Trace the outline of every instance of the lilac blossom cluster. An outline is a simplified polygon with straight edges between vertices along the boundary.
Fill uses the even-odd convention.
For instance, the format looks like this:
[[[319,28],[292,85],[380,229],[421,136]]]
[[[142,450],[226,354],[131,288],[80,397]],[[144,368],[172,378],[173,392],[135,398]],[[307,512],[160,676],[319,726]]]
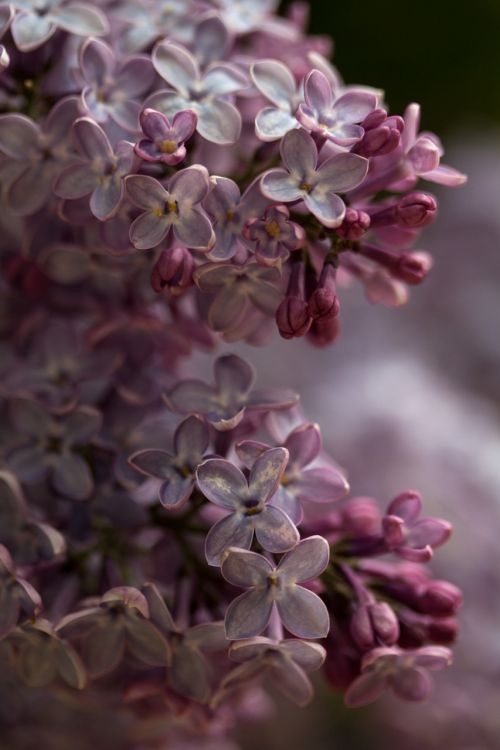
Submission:
[[[276,324],[283,338],[303,336],[322,346],[338,335],[337,285],[359,278],[371,301],[398,306],[430,270],[430,256],[411,249],[420,230],[437,215],[435,197],[415,189],[419,178],[447,185],[461,185],[465,176],[441,164],[442,148],[435,135],[419,132],[419,107],[410,104],[403,117],[389,115],[380,90],[344,84],[329,62],[330,40],[306,35],[307,7],[297,2],[281,17],[273,0],[204,0],[76,2],[63,0],[0,0],[0,177],[2,196],[0,223],[0,690],[50,688],[56,702],[81,690],[86,711],[96,712],[95,699],[135,718],[132,747],[189,747],[186,727],[220,742],[263,685],[271,684],[300,706],[314,694],[309,674],[320,669],[350,707],[370,703],[388,688],[405,700],[422,700],[431,692],[431,672],[449,665],[461,596],[454,584],[433,579],[424,566],[452,532],[448,522],[422,516],[420,495],[403,491],[384,512],[372,498],[346,498],[350,487],[342,469],[322,451],[320,429],[303,416],[295,393],[286,389],[254,388],[254,368],[234,353],[215,358],[213,382],[190,378],[183,362],[195,349],[213,350],[218,340],[263,343]]]

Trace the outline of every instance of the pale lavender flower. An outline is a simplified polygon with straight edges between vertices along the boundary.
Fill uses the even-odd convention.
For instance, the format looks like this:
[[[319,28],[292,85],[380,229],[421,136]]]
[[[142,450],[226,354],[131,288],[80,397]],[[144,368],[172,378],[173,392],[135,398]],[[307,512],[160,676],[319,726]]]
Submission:
[[[151,620],[163,635],[168,638],[171,651],[171,658],[167,672],[168,684],[174,691],[183,696],[202,703],[206,702],[210,695],[210,668],[202,652],[206,653],[225,651],[227,646],[223,622],[219,621],[203,623],[189,627],[183,627],[174,621],[160,593],[154,584],[146,583],[142,589],[149,606]]]
[[[126,22],[127,26],[120,36],[119,47],[126,53],[134,53],[145,49],[158,39],[170,36],[184,43],[192,41],[194,21],[190,13],[190,5],[184,0],[155,1],[152,5],[138,0],[125,0],[113,9],[116,17]]]
[[[318,464],[321,448],[321,437],[319,425],[307,423],[299,426],[290,433],[282,445],[289,453],[289,460],[281,477],[278,489],[272,500],[272,504],[286,512],[298,524],[302,517],[301,502],[323,503],[327,504],[339,500],[349,492],[349,485],[346,479],[338,469],[325,463]],[[254,441],[243,441],[237,445],[237,454],[246,465],[267,449],[267,445]]]
[[[174,174],[167,183],[168,190],[154,177],[143,175],[131,175],[125,179],[127,194],[132,203],[144,211],[134,220],[130,228],[130,240],[136,249],[148,249],[157,246],[172,231],[179,242],[189,248],[206,251],[214,245],[215,237],[211,224],[200,204],[209,192],[209,176],[206,168],[201,165],[193,165]]]
[[[96,7],[89,3],[79,2],[66,2],[66,0],[11,0],[7,2],[0,2],[0,8],[12,6],[17,12],[12,22],[11,30],[14,41],[19,50],[26,52],[33,50],[42,45],[52,37],[58,28],[73,34],[84,36],[100,36],[109,33],[109,25],[105,15]]]
[[[149,162],[166,164],[170,166],[176,165],[186,158],[186,149],[184,143],[191,138],[196,128],[197,117],[195,113],[189,110],[178,112],[171,122],[163,114],[152,109],[144,109],[140,115],[140,125],[143,133],[146,137],[140,140],[135,147],[135,153],[142,159]]]
[[[246,222],[255,217],[260,216],[269,203],[268,199],[263,196],[260,190],[260,179],[256,178],[249,186],[242,195],[238,186],[234,181],[225,177],[211,176],[212,188],[204,202],[204,207],[214,221],[214,228],[216,239],[214,247],[210,252],[209,256],[212,261],[225,261],[230,259],[241,249],[246,249],[249,245],[245,242],[243,231]]]
[[[297,111],[297,118],[304,128],[312,132],[318,133],[337,144],[346,147],[351,146],[360,141],[364,134],[364,130],[360,124],[377,107],[377,98],[375,94],[359,90],[355,90],[345,93],[337,98],[330,82],[326,76],[320,70],[313,70],[307,76],[304,83],[304,92],[305,104],[300,104]]]
[[[297,250],[304,245],[306,237],[305,230],[298,224],[290,220],[290,215],[288,209],[282,205],[268,207],[261,218],[255,218],[247,220],[244,230],[244,236],[249,240],[255,243],[255,258],[264,265],[278,265],[289,257],[290,252]]]
[[[263,452],[254,462],[247,480],[242,471],[229,461],[217,458],[209,459],[199,466],[196,473],[198,487],[208,500],[231,513],[220,520],[210,529],[205,542],[205,553],[209,565],[220,565],[226,550],[230,547],[250,549],[255,533],[258,542],[267,551],[277,553],[285,552],[295,546],[299,540],[299,534],[290,518],[280,509],[268,503],[276,491],[288,459],[288,452],[282,448],[272,448]]]
[[[288,639],[276,641],[263,637],[256,637],[251,639],[234,642],[229,649],[229,657],[240,665],[225,677],[221,687],[227,689],[242,683],[251,678],[257,673],[262,675],[267,679],[285,696],[300,706],[306,706],[313,698],[313,687],[306,673],[318,670],[323,664],[326,654],[325,649],[319,644],[297,639]]]
[[[274,141],[280,139],[289,131],[299,126],[295,113],[302,98],[302,93],[297,87],[294,77],[286,65],[279,61],[270,59],[255,62],[250,69],[252,80],[259,92],[274,105],[263,108],[257,115],[255,122],[255,129],[257,137],[263,141]]]
[[[327,608],[318,595],[297,584],[314,579],[322,573],[328,565],[330,552],[327,541],[319,536],[312,536],[301,541],[281,558],[276,567],[265,557],[254,552],[235,548],[229,548],[221,567],[222,574],[231,584],[249,589],[232,601],[226,612],[225,622],[226,634],[229,640],[239,640],[259,635],[268,624],[275,606],[282,623],[288,631],[299,638],[313,639],[325,637],[329,632],[330,621]]]
[[[384,539],[389,549],[405,559],[417,562],[425,562],[432,558],[434,548],[443,544],[449,538],[452,529],[450,524],[443,520],[435,518],[419,518],[422,506],[421,496],[414,492],[405,492],[394,499],[389,506],[382,520]]]
[[[208,445],[209,438],[207,426],[202,420],[195,416],[191,416],[181,422],[174,433],[174,455],[160,449],[146,449],[135,452],[128,459],[128,463],[144,475],[163,480],[158,491],[160,502],[167,508],[182,506],[190,497],[195,485],[195,474],[197,467],[201,464]]]
[[[126,141],[120,141],[114,151],[103,129],[90,118],[84,117],[76,120],[73,126],[73,136],[82,160],[63,170],[56,181],[53,191],[61,198],[73,200],[90,195],[90,209],[93,215],[101,221],[106,221],[114,216],[118,211],[124,195],[124,177],[138,170],[139,161],[134,152],[133,144]]]
[[[277,285],[281,277],[279,270],[274,267],[266,267],[256,263],[248,263],[241,265],[233,263],[208,263],[197,268],[193,277],[201,291],[214,295],[207,314],[208,323],[213,330],[227,332],[237,327],[251,311],[252,307],[269,316],[273,316],[283,296]]]
[[[411,651],[405,651],[396,647],[388,648],[377,648],[367,654],[362,663],[362,672],[349,687],[345,696],[346,705],[353,707],[365,705],[374,701],[387,689],[392,689],[397,696],[405,700],[419,702],[428,697],[432,688],[432,679],[428,672],[442,670],[451,664],[452,655],[448,648],[437,646],[429,646]]]
[[[351,153],[341,153],[331,156],[318,167],[318,151],[313,138],[303,130],[292,130],[286,134],[281,143],[281,155],[286,169],[271,169],[262,176],[261,183],[262,192],[270,199],[278,203],[289,203],[302,200],[311,213],[324,225],[330,228],[335,228],[341,224],[345,216],[346,206],[338,194],[352,189],[364,181],[368,168],[368,160]]]
[[[99,123],[103,124],[111,120],[126,131],[135,132],[139,129],[139,114],[142,106],[138,100],[148,91],[153,83],[155,76],[149,57],[140,55],[130,57],[118,62],[114,52],[105,42],[91,38],[86,40],[80,51],[80,70],[85,84],[81,93],[81,103],[85,110]]]
[[[236,355],[225,355],[217,359],[214,364],[215,386],[208,385],[201,380],[183,380],[166,395],[167,403],[177,412],[188,414],[193,412],[202,415],[217,429],[221,431],[234,429],[242,420],[246,410],[264,411],[289,408],[297,402],[298,396],[289,390],[268,388],[251,390],[256,376],[255,372],[249,364]]]
[[[23,114],[6,114],[0,116],[0,150],[7,158],[7,162],[3,167],[3,177],[6,188],[6,200],[12,211],[20,216],[28,216],[37,212],[50,198],[54,179],[60,170],[73,158],[68,137],[68,133],[75,119],[79,114],[77,97],[69,97],[61,100],[54,106],[41,126]]]
[[[78,447],[89,443],[99,430],[101,425],[101,415],[95,408],[85,406],[79,407],[60,416],[55,416],[44,406],[33,400],[19,398],[11,401],[10,408],[11,420],[21,441],[17,447],[12,449],[8,457],[8,465],[18,478],[28,483],[35,482],[49,475],[53,488],[64,496],[77,500],[87,499],[91,494],[93,489],[93,478],[88,464],[78,452]]]
[[[153,268],[151,275],[151,285],[155,292],[160,293],[167,289],[171,296],[179,296],[194,284],[193,273],[195,266],[195,262],[192,254],[187,248],[180,246],[175,246],[165,250],[163,250]]]
[[[193,110],[197,116],[197,132],[208,141],[220,144],[236,143],[240,135],[241,127],[241,116],[238,109],[228,101],[227,97],[240,91],[248,85],[247,77],[240,69],[229,63],[212,64],[202,75],[196,60],[190,52],[180,45],[169,42],[162,42],[155,47],[152,54],[153,65],[158,73],[173,89],[159,91],[147,100],[147,105],[162,112],[169,118],[186,109]]]
[[[16,574],[13,561],[7,548],[0,544],[0,640],[10,633],[15,627],[20,619],[33,619],[42,610],[42,601],[39,595],[32,585]]]
[[[238,35],[243,35],[258,31],[264,31],[277,37],[294,39],[298,36],[297,30],[293,24],[285,19],[273,15],[278,5],[278,0],[216,0],[219,11],[225,23],[230,31]]]

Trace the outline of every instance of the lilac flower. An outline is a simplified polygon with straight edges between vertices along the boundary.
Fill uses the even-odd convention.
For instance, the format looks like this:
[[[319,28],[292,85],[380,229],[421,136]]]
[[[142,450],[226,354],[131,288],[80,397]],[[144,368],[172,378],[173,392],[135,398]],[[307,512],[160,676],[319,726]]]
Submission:
[[[18,565],[29,565],[41,560],[50,560],[64,552],[66,545],[64,536],[50,525],[32,520],[29,515],[27,505],[18,482],[14,475],[6,471],[0,471],[0,545],[4,545],[8,549]]]
[[[138,160],[134,153],[133,144],[126,141],[120,141],[114,152],[105,133],[100,126],[87,116],[76,120],[73,126],[73,135],[82,160],[64,169],[55,183],[54,192],[61,197],[67,199],[78,199],[90,194],[90,209],[93,215],[101,221],[106,221],[116,214],[123,199],[124,189],[123,177],[138,170]]]
[[[211,224],[200,204],[209,192],[209,177],[206,168],[200,165],[195,165],[174,173],[167,184],[168,190],[155,178],[144,175],[133,175],[126,178],[125,182],[128,196],[132,203],[144,211],[134,220],[130,228],[130,240],[136,249],[148,249],[157,246],[172,231],[179,242],[189,248],[207,251],[213,246],[215,239]]]
[[[402,136],[402,148],[407,168],[415,175],[432,182],[452,187],[460,186],[466,182],[466,176],[451,167],[440,164],[440,159],[444,152],[439,139],[432,133],[423,132],[419,134],[418,130],[420,121],[420,106],[416,104],[410,104],[405,111],[404,118],[405,125]]]
[[[31,688],[40,688],[48,686],[57,679],[62,679],[66,684],[75,689],[81,690],[87,686],[87,675],[82,661],[70,644],[60,639],[49,621],[44,619],[39,619],[31,623],[26,623],[12,633],[8,640],[16,648],[17,654],[16,664],[19,675],[24,683]]]
[[[144,109],[140,115],[140,125],[143,132],[146,137],[138,142],[135,147],[135,153],[145,161],[156,163],[163,163],[173,167],[185,159],[186,155],[186,149],[184,143],[192,137],[196,127],[197,118],[195,113],[189,110],[179,112],[174,116],[172,123],[162,114],[152,109]]]
[[[282,553],[296,545],[299,539],[299,534],[290,518],[280,509],[267,503],[276,491],[288,459],[288,452],[282,448],[273,448],[264,452],[257,458],[250,471],[248,481],[243,473],[231,462],[221,459],[209,459],[199,466],[196,473],[198,487],[208,500],[231,513],[218,521],[210,530],[205,540],[205,553],[209,565],[220,565],[226,550],[230,547],[250,549],[254,535],[261,546],[269,552]]]
[[[238,35],[245,35],[263,28],[269,33],[280,37],[289,36],[293,38],[297,36],[295,27],[284,19],[272,15],[277,8],[278,0],[215,0],[225,23],[232,32]]]
[[[92,407],[79,407],[59,417],[52,414],[41,404],[29,399],[16,399],[11,402],[11,421],[23,441],[9,453],[8,465],[18,478],[28,483],[38,481],[48,475],[55,490],[72,499],[81,500],[89,497],[93,488],[93,480],[88,464],[78,452],[78,447],[87,444],[99,431],[101,424],[101,414]]]
[[[422,506],[421,496],[414,492],[405,492],[394,499],[389,506],[382,520],[384,539],[389,549],[405,559],[417,562],[425,562],[432,558],[434,548],[439,546],[447,540],[451,533],[451,525],[446,521],[435,518],[419,518]]]
[[[313,687],[307,675],[308,672],[315,671],[321,667],[325,659],[326,653],[324,648],[318,644],[296,639],[286,639],[278,642],[264,637],[256,637],[251,639],[239,641],[232,644],[229,650],[229,657],[240,665],[223,679],[222,688],[227,689],[253,677],[256,671],[269,680],[285,696],[300,706],[306,706],[313,698]]]
[[[118,19],[126,22],[127,26],[121,35],[120,48],[126,53],[134,53],[145,49],[158,39],[170,36],[184,43],[190,42],[193,35],[193,20],[190,6],[186,4],[186,0],[168,0],[168,2],[154,2],[152,6],[140,3],[136,0],[125,0],[113,9]]]
[[[7,549],[0,543],[0,640],[9,634],[16,626],[20,618],[27,619],[32,619],[42,610],[42,601],[36,590],[25,580],[16,574],[12,559]]]
[[[321,449],[321,437],[318,425],[309,423],[300,425],[291,432],[283,443],[283,447],[288,451],[289,459],[281,478],[277,492],[272,500],[272,504],[287,513],[298,524],[302,517],[301,502],[329,503],[339,500],[349,492],[349,484],[339,470],[327,464],[317,465]],[[238,456],[247,464],[266,449],[266,445],[253,441],[244,441],[237,445]]]
[[[154,71],[148,57],[137,55],[118,62],[112,49],[102,41],[88,38],[80,50],[80,69],[85,83],[81,95],[82,106],[99,124],[107,123],[110,119],[126,131],[134,132],[138,130],[139,124],[138,120],[141,107],[137,99],[143,96],[151,86],[154,80]]]
[[[330,157],[317,168],[318,152],[313,138],[302,130],[292,130],[286,134],[281,143],[281,155],[286,169],[271,169],[262,175],[261,188],[265,196],[279,203],[287,203],[303,200],[306,206],[323,225],[333,228],[341,224],[345,215],[346,208],[344,203],[337,193],[342,193],[352,189],[361,183],[365,177],[368,169],[368,160],[351,153],[340,153]]]
[[[95,604],[62,618],[56,629],[57,634],[62,637],[80,642],[85,666],[90,676],[94,678],[108,674],[116,669],[123,659],[126,649],[143,664],[150,666],[165,666],[170,662],[171,654],[169,644],[158,628],[150,619],[150,610],[145,596],[137,589],[125,586],[109,589]]]
[[[208,430],[204,422],[195,416],[190,416],[179,425],[174,435],[174,456],[163,450],[147,449],[136,452],[129,457],[128,462],[136,469],[147,476],[154,477],[162,480],[159,490],[159,500],[166,507],[181,507],[189,498],[194,488],[196,468],[202,463],[204,455],[207,449],[209,439]]]
[[[307,76],[304,83],[304,92],[305,104],[300,104],[297,113],[297,118],[304,128],[312,132],[319,133],[328,139],[341,146],[351,146],[362,139],[364,131],[360,124],[377,107],[377,97],[372,93],[356,90],[345,93],[337,98],[330,82],[326,76],[320,70],[313,70]]]
[[[193,256],[189,250],[181,246],[175,246],[167,250],[163,250],[153,268],[151,275],[151,285],[155,292],[160,293],[167,289],[171,296],[178,296],[184,293],[189,287],[193,286],[193,273],[195,266]]]
[[[212,652],[225,651],[227,647],[223,623],[220,621],[203,623],[188,628],[184,628],[175,623],[163,599],[155,585],[150,583],[144,585],[142,589],[149,606],[151,620],[163,635],[168,638],[171,650],[171,658],[168,670],[168,682],[174,691],[183,696],[202,703],[207,701],[210,695],[210,669],[202,652]]]
[[[89,3],[79,2],[66,2],[66,0],[9,0],[9,2],[0,1],[0,8],[12,6],[17,12],[12,22],[11,32],[15,43],[18,49],[24,52],[31,51],[42,45],[52,37],[58,28],[73,34],[84,36],[100,36],[109,33],[109,25],[105,16],[100,10]]]
[[[269,206],[260,220],[256,218],[247,220],[244,231],[244,236],[256,244],[255,251],[256,259],[264,265],[276,265],[288,258],[290,253],[302,247],[305,242],[305,231],[301,226],[290,220],[289,210],[284,206]]]
[[[273,316],[283,295],[275,285],[280,279],[280,273],[278,269],[273,267],[264,267],[257,263],[249,263],[242,265],[226,263],[209,263],[199,267],[195,272],[194,279],[201,291],[215,295],[213,300],[209,307],[207,316],[210,327],[216,331],[230,331],[234,328],[245,318],[252,306],[269,316]]]
[[[325,569],[329,561],[329,545],[321,536],[312,536],[301,541],[290,551],[285,554],[276,567],[266,558],[256,553],[236,548],[229,548],[221,568],[222,575],[232,584],[250,589],[232,601],[227,610],[225,621],[226,634],[229,640],[238,640],[259,635],[267,625],[275,605],[282,623],[288,631],[299,638],[313,639],[325,637],[329,629],[329,616],[325,604],[316,594],[297,584],[317,578]]]
[[[260,190],[260,181],[257,177],[249,186],[241,197],[239,188],[234,181],[224,177],[211,176],[212,189],[204,201],[205,208],[214,221],[214,227],[216,238],[215,244],[209,255],[210,259],[216,261],[225,261],[230,259],[241,249],[246,249],[249,245],[245,242],[243,231],[246,222],[255,217],[260,216],[269,202],[262,194]]]
[[[297,395],[284,389],[252,389],[255,377],[254,369],[242,359],[234,355],[225,355],[217,359],[214,364],[215,387],[198,380],[183,380],[166,395],[167,403],[177,412],[188,414],[193,412],[204,416],[218,431],[233,430],[242,420],[246,410],[264,410],[285,409],[294,405],[298,399]]]
[[[235,66],[229,63],[212,64],[202,76],[196,59],[182,46],[169,42],[162,42],[155,47],[152,54],[152,60],[156,71],[173,89],[156,92],[148,101],[146,105],[163,112],[169,119],[182,110],[193,110],[197,116],[197,132],[208,141],[220,144],[236,143],[240,135],[241,127],[241,116],[237,108],[226,99],[227,95],[235,94],[249,85],[246,76]]]
[[[7,202],[12,211],[21,216],[28,216],[37,212],[48,200],[51,195],[53,180],[59,171],[72,157],[67,136],[73,122],[78,115],[77,97],[69,97],[59,101],[52,109],[42,127],[24,115],[18,114],[0,115],[0,150],[7,158],[7,162],[4,166],[3,177],[7,189],[6,196]]]
[[[408,701],[421,701],[427,698],[432,688],[432,681],[428,671],[440,671],[451,664],[451,652],[447,648],[436,646],[429,646],[412,651],[405,651],[396,647],[388,648],[377,648],[367,654],[363,661],[361,674],[350,686],[345,696],[345,704],[351,707],[356,707],[370,703],[377,699],[386,689],[392,689],[397,696]]]
[[[252,79],[259,92],[275,106],[267,106],[259,112],[255,120],[255,129],[257,137],[263,141],[274,141],[280,139],[289,131],[299,126],[295,114],[298,105],[302,98],[301,93],[297,88],[294,77],[286,65],[277,60],[262,60],[254,63],[250,69]]]

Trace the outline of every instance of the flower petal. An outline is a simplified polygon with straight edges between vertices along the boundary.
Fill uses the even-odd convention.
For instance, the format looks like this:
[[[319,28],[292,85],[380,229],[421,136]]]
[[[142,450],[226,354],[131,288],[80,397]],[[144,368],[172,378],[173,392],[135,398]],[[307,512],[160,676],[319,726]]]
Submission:
[[[318,424],[303,424],[291,431],[286,440],[284,446],[289,452],[289,463],[301,468],[310,464],[318,455],[321,449],[321,434]]]
[[[55,489],[64,496],[76,500],[82,500],[86,499],[91,495],[93,488],[93,480],[91,472],[87,463],[82,457],[74,453],[68,453],[57,458],[53,465],[52,476],[52,483]]]
[[[49,17],[40,15],[27,11],[23,11],[17,13],[11,25],[11,33],[17,48],[23,52],[28,52],[35,49],[43,44],[51,38],[56,31],[56,27]]]
[[[72,2],[68,5],[56,7],[50,10],[49,17],[53,19],[60,28],[73,34],[85,36],[99,36],[106,35],[109,31],[109,24],[105,15],[97,8],[85,3]]]
[[[151,64],[151,60],[148,56],[137,55],[126,60],[120,69],[116,81],[116,85],[121,94],[131,99],[140,97],[151,87],[155,79],[155,72]]]
[[[241,358],[236,355],[226,355],[218,357],[214,364],[214,374],[216,387],[219,392],[239,396],[246,394],[251,388],[255,379],[255,370],[251,365]]]
[[[130,240],[134,247],[139,250],[155,248],[166,236],[171,226],[171,220],[167,214],[159,216],[152,212],[147,212],[142,214],[133,221],[130,227]]]
[[[293,585],[287,588],[283,595],[276,599],[277,609],[284,626],[294,635],[300,638],[313,639],[326,637],[330,627],[330,617],[325,604],[316,594],[300,586]]]
[[[304,83],[304,96],[306,104],[316,112],[320,113],[331,109],[333,104],[333,98],[332,85],[324,73],[314,68],[306,77]]]
[[[83,647],[83,660],[90,675],[95,678],[111,672],[119,665],[123,658],[125,645],[125,639],[123,629],[119,626],[112,626],[108,620],[104,623],[96,626],[90,631],[85,639]]]
[[[281,651],[290,657],[306,671],[315,671],[319,669],[325,661],[326,655],[326,650],[320,644],[294,639],[287,639],[281,643]]]
[[[289,456],[288,451],[284,448],[276,447],[278,448],[272,448],[259,455],[251,469],[248,482],[250,495],[259,499],[265,501],[275,493],[288,461]]]
[[[114,216],[118,211],[123,197],[124,191],[123,181],[119,175],[115,174],[104,178],[104,181],[96,186],[91,196],[90,203],[90,209],[93,215],[100,221],[106,221]]]
[[[196,474],[198,486],[207,499],[222,508],[233,509],[239,506],[238,499],[246,496],[248,488],[247,481],[243,473],[234,464],[224,459],[214,458],[203,462],[198,468]]]
[[[230,640],[238,640],[247,638],[258,635],[262,632],[269,622],[273,605],[273,600],[271,594],[266,588],[262,590],[253,590],[244,593],[231,602],[226,612],[225,621],[226,636]]]
[[[68,167],[61,172],[54,186],[54,193],[59,197],[72,200],[80,198],[90,194],[96,186],[97,176],[93,169],[89,166],[85,164],[77,164]]]
[[[224,558],[224,553],[231,547],[236,547],[240,549],[249,549],[251,545],[253,536],[253,523],[249,520],[239,513],[233,513],[215,523],[208,532],[205,542],[205,553],[208,564],[214,566],[220,566]]]
[[[281,151],[282,159],[286,167],[296,180],[298,182],[307,181],[316,168],[318,153],[314,140],[306,131],[296,129],[290,131],[285,135],[281,144]]]
[[[154,449],[145,449],[133,453],[128,459],[128,463],[144,475],[159,478],[169,478],[173,469],[173,457],[165,451]]]
[[[263,194],[269,199],[278,203],[285,203],[295,201],[301,199],[304,195],[304,191],[300,188],[300,184],[297,178],[291,175],[284,169],[271,169],[263,174],[261,180],[261,189]]]
[[[248,86],[248,80],[245,74],[234,65],[227,63],[218,63],[218,64],[210,66],[203,78],[203,88],[209,95],[216,96],[223,96],[240,91]]]
[[[152,53],[152,59],[153,65],[158,74],[168,83],[182,93],[187,94],[192,86],[199,80],[199,70],[195,58],[182,46],[169,42],[163,42],[156,45]]]
[[[208,170],[203,166],[198,164],[178,171],[175,174],[170,180],[168,184],[169,193],[177,200],[180,206],[186,206],[190,208],[201,202],[207,196],[210,187]]]
[[[196,208],[190,209],[184,208],[178,220],[173,225],[173,231],[182,244],[188,248],[202,251],[206,251],[213,247],[215,241],[215,237],[210,220],[203,210]]]
[[[320,503],[327,503],[339,500],[346,495],[349,489],[349,485],[343,475],[335,469],[328,467],[319,467],[303,471],[294,486],[297,493],[297,497],[301,500]]]
[[[283,110],[273,107],[266,107],[259,112],[255,121],[255,131],[258,138],[263,141],[268,142],[278,140],[291,130],[297,127],[297,120],[295,116]]]
[[[255,517],[255,533],[258,540],[261,545],[266,551],[274,553],[280,553],[288,551],[296,545],[300,538],[299,534],[294,524],[282,509],[269,504],[259,515]]]
[[[371,670],[362,674],[353,681],[346,692],[344,699],[346,706],[354,708],[369,704],[381,696],[386,688],[385,676],[378,671]]]
[[[168,193],[158,180],[152,177],[143,175],[132,175],[125,178],[125,183],[127,194],[133,204],[143,209],[162,210],[169,197]]]
[[[253,82],[259,91],[269,100],[282,109],[290,111],[295,96],[296,88],[295,80],[288,67],[278,60],[267,59],[256,62],[251,66],[250,71]]]
[[[103,129],[89,117],[83,117],[76,120],[73,126],[73,132],[75,140],[79,150],[89,161],[100,160],[99,166],[103,165],[99,171],[105,173],[105,166],[113,160],[113,151],[106,135]]]
[[[208,699],[210,690],[209,673],[207,662],[203,656],[198,650],[186,646],[182,643],[175,647],[172,654],[172,662],[168,674],[168,681],[173,690],[186,697],[200,702],[204,702]]]
[[[127,646],[136,659],[150,666],[154,666],[165,667],[170,661],[170,647],[166,640],[157,628],[151,622],[138,618],[126,619],[126,636]]]
[[[307,207],[316,218],[326,227],[333,228],[340,226],[345,216],[346,208],[343,200],[337,195],[331,192],[325,192],[316,187],[312,192],[304,196],[304,201]]]
[[[242,124],[241,117],[238,109],[232,104],[223,100],[217,100],[213,99],[202,103],[195,109],[198,116],[197,131],[204,138],[210,142],[222,145],[236,143],[240,136]]]
[[[279,564],[278,569],[280,576],[287,584],[308,581],[320,575],[326,568],[329,562],[330,556],[330,551],[328,543],[323,537],[316,535],[302,540],[289,552],[283,557]]]
[[[368,169],[369,163],[368,159],[349,152],[334,155],[321,164],[317,173],[322,192],[342,193],[357,187],[365,179]]]
[[[89,38],[83,43],[80,53],[80,65],[84,78],[88,84],[102,86],[107,77],[113,74],[116,63],[113,51],[106,43],[100,40]]]
[[[241,549],[230,549],[221,566],[221,572],[225,579],[234,585],[243,587],[262,586],[273,571],[273,567],[269,561],[262,555],[249,551]]]
[[[238,323],[245,315],[248,305],[248,300],[246,295],[237,291],[234,287],[228,285],[224,289],[220,290],[210,306],[208,313],[208,321],[211,328],[215,331],[224,331],[228,330]]]
[[[20,114],[13,113],[0,116],[0,151],[14,159],[24,160],[37,153],[40,136],[40,128],[29,118]]]
[[[193,459],[197,461],[201,458],[208,448],[209,439],[209,435],[206,423],[198,417],[191,415],[187,419],[183,420],[177,428],[174,435],[174,447],[178,460],[186,462]]]
[[[311,682],[303,670],[299,665],[288,659],[282,659],[278,662],[272,661],[267,667],[266,674],[279,691],[283,694],[290,700],[302,707],[307,705],[312,699],[314,695],[314,690]]]

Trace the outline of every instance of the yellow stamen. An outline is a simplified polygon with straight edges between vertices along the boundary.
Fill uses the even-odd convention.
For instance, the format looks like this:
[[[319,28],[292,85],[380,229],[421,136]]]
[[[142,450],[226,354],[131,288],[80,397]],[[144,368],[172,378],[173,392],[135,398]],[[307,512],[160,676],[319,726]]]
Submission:
[[[173,140],[167,140],[163,140],[160,144],[159,149],[162,153],[170,154],[174,153],[177,149],[177,142]]]
[[[273,239],[278,237],[280,233],[280,227],[277,221],[273,219],[266,223],[265,228],[267,235]]]

